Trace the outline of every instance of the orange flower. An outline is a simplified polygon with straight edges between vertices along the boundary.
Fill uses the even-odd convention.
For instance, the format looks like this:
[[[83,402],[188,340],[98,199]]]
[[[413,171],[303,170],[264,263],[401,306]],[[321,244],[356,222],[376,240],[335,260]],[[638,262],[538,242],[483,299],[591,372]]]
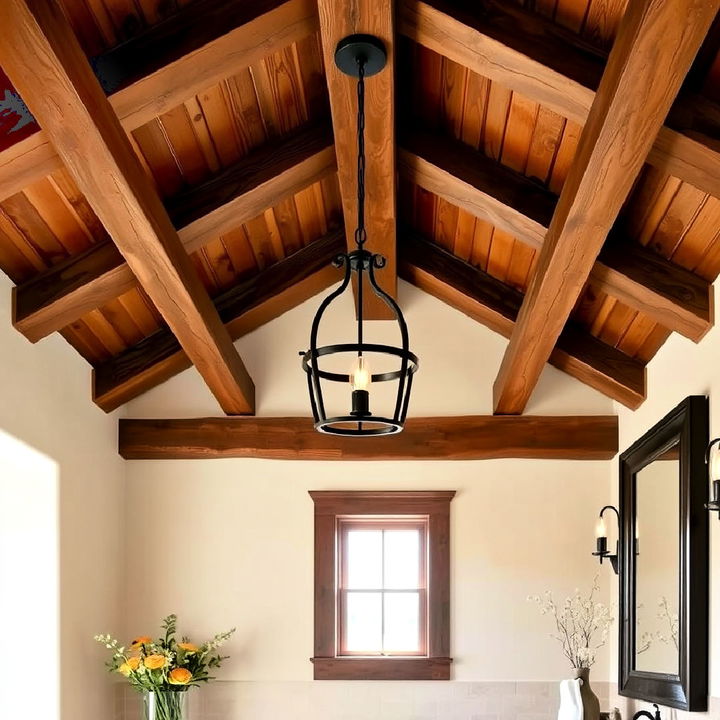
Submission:
[[[195,644],[188,642],[182,642],[178,643],[178,647],[183,650],[187,653],[196,653],[199,648]]]
[[[126,677],[130,677],[129,676],[131,672],[131,669],[128,663],[123,663],[118,667],[117,671],[122,674]]]
[[[134,656],[136,657],[129,657],[126,664],[130,667],[131,670],[136,671],[140,665],[141,659],[140,657]]]
[[[147,656],[144,660],[145,667],[151,670],[158,669],[164,667],[166,663],[166,659],[164,655],[155,654]]]
[[[151,642],[152,638],[148,636],[141,636],[131,641],[131,649],[139,649],[143,645]]]
[[[169,674],[169,683],[177,685],[184,685],[190,682],[192,678],[192,673],[185,668],[174,668]]]

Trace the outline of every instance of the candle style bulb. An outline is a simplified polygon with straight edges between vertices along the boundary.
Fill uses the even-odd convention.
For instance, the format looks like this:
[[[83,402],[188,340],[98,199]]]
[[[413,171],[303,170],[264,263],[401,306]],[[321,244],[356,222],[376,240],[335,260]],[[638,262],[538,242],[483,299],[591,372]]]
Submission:
[[[353,391],[367,391],[371,383],[371,373],[368,365],[363,356],[359,356],[353,367],[350,376],[350,383]]]
[[[710,465],[710,481],[720,480],[720,450],[716,444],[711,450]]]
[[[603,517],[599,517],[596,523],[595,534],[596,538],[607,538],[607,529],[605,521]]]

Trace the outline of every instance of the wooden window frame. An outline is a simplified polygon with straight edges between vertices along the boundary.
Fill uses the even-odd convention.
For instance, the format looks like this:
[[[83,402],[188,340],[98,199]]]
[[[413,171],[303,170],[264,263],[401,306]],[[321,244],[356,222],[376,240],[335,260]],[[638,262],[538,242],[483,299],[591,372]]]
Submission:
[[[315,536],[314,655],[312,659],[315,680],[450,680],[450,648],[450,503],[456,491],[309,491],[315,506]],[[422,519],[427,522],[427,576],[426,580],[427,612],[426,646],[424,655],[358,656],[340,654],[338,624],[339,524],[350,519],[372,520],[373,518]]]

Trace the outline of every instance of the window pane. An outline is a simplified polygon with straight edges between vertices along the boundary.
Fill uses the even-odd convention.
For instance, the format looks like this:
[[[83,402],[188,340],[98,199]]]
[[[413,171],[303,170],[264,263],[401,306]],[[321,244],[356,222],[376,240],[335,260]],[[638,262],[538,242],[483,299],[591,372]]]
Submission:
[[[346,561],[347,565],[347,589],[382,589],[382,532],[378,530],[352,530],[347,533]]]
[[[420,650],[419,637],[419,618],[420,614],[419,605],[419,593],[397,593],[389,592],[384,595],[385,622],[384,635],[384,652],[416,652]]]
[[[346,635],[346,650],[354,652],[380,652],[382,648],[382,593],[358,593],[348,592],[345,623]]]
[[[403,530],[386,530],[384,539],[385,549],[384,570],[385,568],[384,587],[392,589],[415,589],[419,587],[419,563],[420,531],[415,529],[405,529]]]

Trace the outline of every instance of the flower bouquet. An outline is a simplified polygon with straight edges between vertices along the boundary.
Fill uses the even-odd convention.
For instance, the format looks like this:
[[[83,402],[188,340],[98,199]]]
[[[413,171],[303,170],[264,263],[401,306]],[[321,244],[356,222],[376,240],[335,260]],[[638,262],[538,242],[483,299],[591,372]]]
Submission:
[[[198,646],[184,636],[179,643],[176,639],[177,616],[172,613],[162,621],[164,636],[154,640],[149,636],[141,636],[134,639],[128,648],[119,645],[118,640],[108,635],[98,635],[94,638],[113,653],[106,665],[110,672],[118,672],[128,680],[131,686],[144,695],[145,720],[183,720],[186,705],[187,689],[214,679],[210,674],[211,669],[218,668],[227,656],[222,656],[216,651],[229,639],[235,629],[215,635],[212,639]]]

